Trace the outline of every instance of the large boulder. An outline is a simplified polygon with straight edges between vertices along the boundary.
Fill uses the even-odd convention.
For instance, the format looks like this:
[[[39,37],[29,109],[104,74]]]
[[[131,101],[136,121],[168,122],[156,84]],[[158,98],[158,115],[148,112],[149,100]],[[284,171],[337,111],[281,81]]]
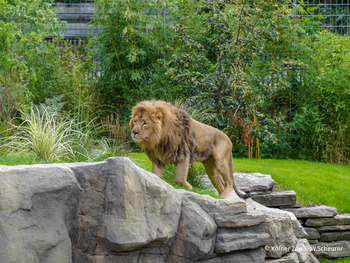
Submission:
[[[74,221],[75,202],[74,197],[80,190],[75,177],[71,170],[64,165],[58,164],[50,165],[39,165],[8,167],[6,166],[0,166],[0,256],[0,262],[13,263],[38,262],[61,263],[68,263],[72,262],[72,257],[71,242],[66,224],[67,222]]]
[[[69,165],[76,175],[81,186],[84,190],[78,199],[77,226],[71,235],[74,243],[75,262],[83,262],[84,254],[99,255],[114,254],[136,250],[144,246],[155,247],[164,246],[174,238],[177,230],[181,211],[182,197],[177,194],[176,190],[155,175],[140,168],[134,164],[127,158],[109,158],[104,162],[98,163],[97,165],[80,163]]]

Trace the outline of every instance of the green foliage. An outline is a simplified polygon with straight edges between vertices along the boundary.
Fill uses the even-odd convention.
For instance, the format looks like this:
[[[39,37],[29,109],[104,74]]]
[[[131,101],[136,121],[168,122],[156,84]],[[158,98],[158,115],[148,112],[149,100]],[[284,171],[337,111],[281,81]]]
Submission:
[[[129,118],[131,108],[136,102],[147,99],[153,98],[173,101],[184,87],[171,85],[169,80],[165,75],[165,58],[171,50],[168,41],[169,33],[166,13],[169,2],[165,1],[119,0],[99,0],[94,2],[96,10],[93,19],[93,25],[99,27],[101,31],[97,38],[91,43],[93,56],[99,61],[99,70],[101,74],[97,92],[101,100],[102,104],[112,105],[120,111],[122,119],[125,120]]]
[[[31,69],[31,65],[27,60],[36,56],[35,50],[40,49],[44,45],[42,41],[45,36],[52,34],[58,34],[60,27],[60,23],[54,12],[50,2],[45,0],[34,0],[26,1],[20,0],[10,1],[0,0],[0,15],[2,19],[0,21],[0,113],[0,129],[5,131],[8,127],[8,123],[13,121],[19,109],[24,109],[28,107],[30,100],[33,96],[32,92],[29,90],[28,85],[31,80],[35,79],[35,75]]]
[[[304,52],[300,59],[305,65],[301,71],[299,79],[295,79],[296,83],[292,100],[296,107],[293,111],[293,118],[286,127],[286,131],[289,137],[288,140],[295,153],[292,157],[337,163],[349,163],[350,157],[350,150],[349,146],[350,138],[349,128],[350,122],[349,108],[350,98],[349,82],[350,70],[349,58],[350,46],[350,38],[327,32],[322,32],[314,35],[314,39],[307,41],[301,42],[297,45]]]
[[[78,108],[85,114],[84,118],[88,118],[94,103],[94,90],[95,77],[92,73],[93,66],[91,58],[82,50],[72,47],[58,39],[52,43],[43,40],[48,36],[59,36],[62,24],[56,15],[54,6],[51,1],[43,0],[17,1],[0,1],[0,16],[3,18],[0,23],[0,118],[2,130],[7,130],[9,121],[13,123],[18,111],[27,111],[30,107],[31,103],[40,104],[47,98],[63,95],[64,104],[67,111]]]
[[[10,142],[6,143],[3,147],[10,149],[19,153],[28,152],[35,155],[37,158],[49,163],[66,159],[73,155],[73,150],[71,146],[72,142],[69,136],[72,130],[72,121],[59,119],[58,120],[56,115],[49,113],[44,107],[41,113],[38,108],[34,108],[27,112],[22,112],[24,122],[18,126],[15,126],[17,133],[9,138]]]
[[[201,23],[185,25],[181,23],[174,26],[174,39],[178,44],[175,52],[168,64],[168,74],[175,81],[185,83],[191,86],[187,91],[191,105],[199,109],[206,108],[210,109],[206,122],[228,133],[236,146],[242,143],[242,139],[237,135],[242,135],[245,146],[252,141],[252,135],[266,141],[274,141],[274,138],[267,128],[267,123],[278,123],[279,117],[272,118],[264,113],[265,101],[271,98],[276,91],[289,87],[283,75],[283,65],[280,60],[263,63],[263,57],[270,52],[268,44],[277,41],[282,41],[280,34],[286,25],[291,25],[288,21],[288,2],[278,1],[228,1],[208,1],[196,7],[196,20],[201,19]],[[254,115],[259,119],[259,123],[253,123]]]

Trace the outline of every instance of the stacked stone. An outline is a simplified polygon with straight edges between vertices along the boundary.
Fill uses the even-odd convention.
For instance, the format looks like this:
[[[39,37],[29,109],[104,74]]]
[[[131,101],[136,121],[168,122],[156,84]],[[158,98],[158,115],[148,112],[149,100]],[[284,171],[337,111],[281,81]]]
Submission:
[[[317,258],[336,258],[350,256],[350,214],[337,215],[336,208],[322,205],[314,207],[304,207],[296,202],[296,193],[292,191],[273,192],[274,181],[270,175],[265,175],[257,173],[235,173],[235,180],[239,189],[250,194],[253,200],[264,206],[272,208],[278,208],[284,211],[292,213],[291,217],[294,219],[297,218],[300,224],[305,230],[307,234],[299,229],[296,225],[295,221],[292,220],[294,230],[298,238],[306,238],[311,245],[310,249]],[[276,263],[281,261],[272,261]]]
[[[308,234],[307,238],[312,246],[314,255],[319,258],[336,258],[350,256],[350,214],[345,214],[337,215],[337,208],[320,205],[321,206],[297,208],[284,208],[285,211],[292,212],[299,220]]]

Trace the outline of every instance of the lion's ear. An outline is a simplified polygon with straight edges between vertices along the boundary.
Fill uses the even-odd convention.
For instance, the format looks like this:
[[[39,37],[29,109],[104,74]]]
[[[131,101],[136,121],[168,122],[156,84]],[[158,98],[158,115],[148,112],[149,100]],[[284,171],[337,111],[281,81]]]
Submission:
[[[160,122],[162,118],[162,112],[159,110],[157,110],[153,113],[154,117],[156,117]]]

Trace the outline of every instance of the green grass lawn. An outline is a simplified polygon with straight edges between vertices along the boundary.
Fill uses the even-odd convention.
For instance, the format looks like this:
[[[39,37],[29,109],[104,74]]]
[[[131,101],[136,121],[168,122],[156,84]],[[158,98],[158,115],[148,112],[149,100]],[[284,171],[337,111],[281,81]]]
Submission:
[[[322,263],[350,263],[350,257],[347,258],[334,260],[335,261],[324,259],[320,259],[319,262]]]
[[[280,160],[268,159],[264,160],[233,159],[234,171],[259,172],[265,174],[270,174],[275,181],[281,186],[289,190],[294,190],[297,194],[298,201],[307,204],[311,201],[317,204],[320,203],[330,206],[336,207],[339,213],[346,212],[350,212],[350,165],[341,165],[321,163],[305,161],[287,160]]]

